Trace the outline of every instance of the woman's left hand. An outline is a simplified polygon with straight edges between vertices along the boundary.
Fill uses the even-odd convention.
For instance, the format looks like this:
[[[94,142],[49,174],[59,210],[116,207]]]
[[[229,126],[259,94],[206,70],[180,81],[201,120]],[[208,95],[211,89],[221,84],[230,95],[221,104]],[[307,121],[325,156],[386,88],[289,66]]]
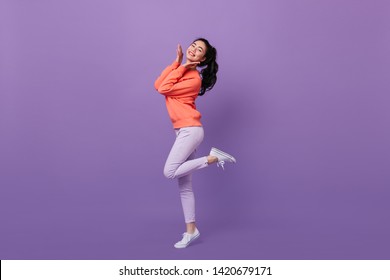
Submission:
[[[184,67],[188,69],[194,68],[195,67],[199,65],[201,63],[199,62],[188,62],[188,61],[184,64],[183,65]]]

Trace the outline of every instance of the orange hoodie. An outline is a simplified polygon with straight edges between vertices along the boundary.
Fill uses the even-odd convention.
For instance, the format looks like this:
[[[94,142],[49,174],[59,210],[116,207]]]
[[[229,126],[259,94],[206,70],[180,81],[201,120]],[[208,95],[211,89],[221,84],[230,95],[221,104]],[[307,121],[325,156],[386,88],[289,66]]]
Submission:
[[[191,126],[202,126],[200,120],[201,116],[200,112],[196,110],[195,100],[197,97],[201,87],[201,80],[199,72],[196,70],[189,70],[175,61],[171,65],[164,69],[160,76],[157,79],[154,84],[157,91],[165,96],[166,104],[169,116],[170,116],[174,129]]]

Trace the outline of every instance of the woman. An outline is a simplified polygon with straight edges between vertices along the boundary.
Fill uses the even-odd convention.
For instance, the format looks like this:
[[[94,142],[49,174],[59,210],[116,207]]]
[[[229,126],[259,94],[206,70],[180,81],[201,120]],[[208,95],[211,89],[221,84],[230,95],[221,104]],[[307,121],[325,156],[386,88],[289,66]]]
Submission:
[[[188,48],[186,52],[186,62],[182,65],[183,55],[182,47],[178,44],[176,60],[162,72],[155,82],[155,87],[158,92],[165,96],[167,110],[172,122],[176,135],[176,139],[168,157],[164,169],[164,174],[167,178],[178,179],[180,193],[186,226],[187,231],[183,235],[183,239],[175,244],[175,248],[185,248],[193,241],[201,235],[195,225],[195,203],[191,180],[192,172],[215,163],[223,168],[225,162],[235,163],[236,161],[234,157],[215,148],[212,148],[209,155],[198,158],[194,157],[196,149],[202,141],[204,136],[203,128],[200,121],[201,115],[196,109],[195,100],[198,95],[203,95],[207,90],[211,90],[216,83],[218,67],[216,60],[217,53],[215,48],[204,38],[199,38],[192,43]],[[197,67],[202,67],[201,73],[198,72]]]

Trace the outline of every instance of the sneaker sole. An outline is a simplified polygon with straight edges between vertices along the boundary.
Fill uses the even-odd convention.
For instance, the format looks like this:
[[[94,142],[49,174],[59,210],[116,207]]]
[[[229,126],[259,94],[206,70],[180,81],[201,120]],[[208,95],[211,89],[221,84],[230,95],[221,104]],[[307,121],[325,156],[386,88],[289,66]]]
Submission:
[[[180,249],[188,247],[190,244],[198,238],[199,238],[200,234],[199,232],[195,237],[194,237],[184,246],[176,247],[176,245],[174,245],[175,248]]]
[[[236,163],[236,159],[232,156],[231,155],[224,152],[216,148],[212,148],[212,153],[213,151],[217,154],[219,154],[228,158],[232,160],[233,163]]]

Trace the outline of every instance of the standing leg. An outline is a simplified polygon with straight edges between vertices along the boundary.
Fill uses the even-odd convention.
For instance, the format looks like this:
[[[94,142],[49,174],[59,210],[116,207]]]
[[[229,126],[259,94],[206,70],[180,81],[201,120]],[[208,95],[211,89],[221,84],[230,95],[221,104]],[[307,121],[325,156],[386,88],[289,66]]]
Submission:
[[[177,248],[185,248],[192,242],[197,239],[200,235],[199,231],[196,227],[195,220],[195,199],[192,187],[192,174],[189,174],[178,178],[181,201],[183,209],[186,226],[186,231],[183,235],[182,239],[174,245]],[[192,160],[195,156],[195,150],[190,156],[187,160]]]
[[[179,189],[182,206],[185,220],[186,225],[187,224],[193,224],[194,226],[195,220],[195,198],[192,187],[192,174],[189,174],[178,178]],[[190,160],[195,158],[195,150],[190,156],[188,159]],[[187,225],[187,229],[188,231],[188,227]],[[192,227],[192,225],[189,226]]]

